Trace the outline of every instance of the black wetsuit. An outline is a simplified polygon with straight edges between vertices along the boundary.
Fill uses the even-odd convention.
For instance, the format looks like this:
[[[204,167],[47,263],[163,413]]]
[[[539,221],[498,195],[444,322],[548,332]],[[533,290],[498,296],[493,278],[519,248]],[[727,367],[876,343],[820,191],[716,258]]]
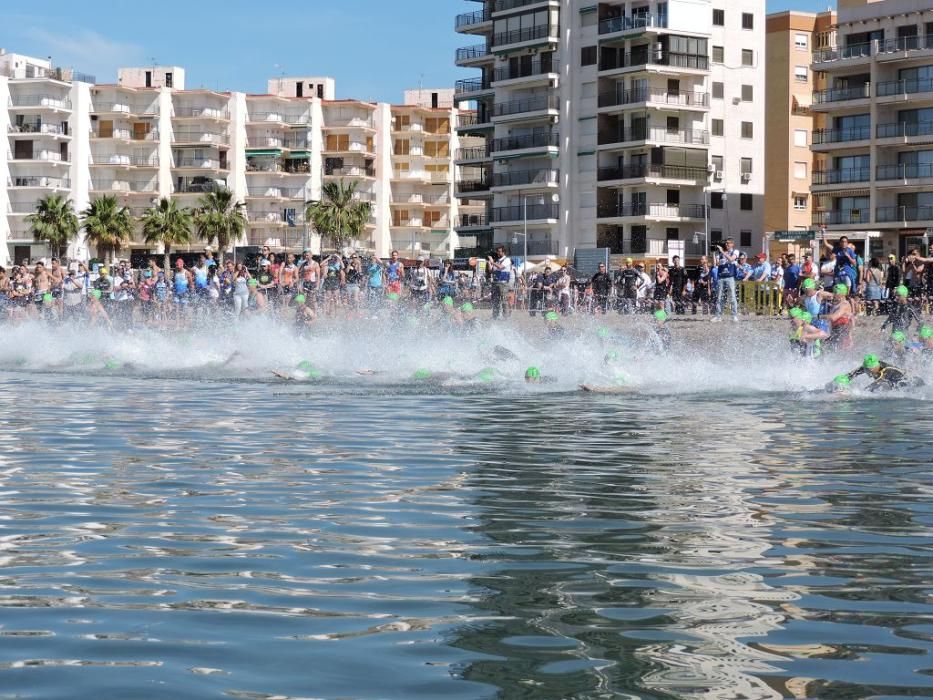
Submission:
[[[641,278],[637,270],[633,268],[625,268],[618,273],[616,279],[617,286],[620,288],[620,294],[621,302],[619,308],[620,313],[624,311],[634,311],[635,305],[637,298],[637,289]]]
[[[864,374],[869,376],[873,381],[866,389],[870,391],[887,390],[911,386],[917,386],[922,385],[922,381],[918,379],[911,380],[907,376],[904,370],[884,362],[881,362],[879,368],[879,374],[875,375],[868,369],[862,366],[846,375],[851,379]]]
[[[893,331],[898,331],[907,332],[912,322],[916,323],[918,327],[923,325],[922,320],[913,307],[908,304],[902,304],[895,301],[890,307],[888,315],[881,327],[882,332],[890,325]]]
[[[605,313],[608,311],[608,301],[612,286],[612,280],[608,274],[597,272],[591,279],[591,283],[595,300],[597,307]]]
[[[669,267],[669,276],[671,295],[674,302],[675,313],[682,314],[685,312],[685,307],[683,295],[687,279],[686,270],[683,266]]]

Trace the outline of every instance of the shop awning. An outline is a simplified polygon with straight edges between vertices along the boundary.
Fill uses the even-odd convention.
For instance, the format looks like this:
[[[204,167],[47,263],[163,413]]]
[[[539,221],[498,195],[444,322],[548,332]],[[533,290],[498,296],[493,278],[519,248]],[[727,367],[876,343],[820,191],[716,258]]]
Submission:
[[[305,150],[301,151],[297,151],[293,150],[288,153],[285,157],[287,159],[300,159],[309,158],[311,155],[310,151]]]
[[[245,154],[249,157],[277,157],[280,153],[280,149],[247,149]]]

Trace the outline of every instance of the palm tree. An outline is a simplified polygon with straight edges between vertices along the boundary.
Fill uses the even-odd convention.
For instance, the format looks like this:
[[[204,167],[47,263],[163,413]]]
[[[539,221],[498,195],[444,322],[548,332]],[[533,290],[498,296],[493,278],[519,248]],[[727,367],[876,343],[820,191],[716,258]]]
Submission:
[[[159,202],[148,210],[142,220],[142,229],[144,240],[150,244],[162,244],[164,248],[163,270],[170,270],[170,257],[172,246],[186,245],[190,243],[193,219],[192,214],[187,208],[179,208],[174,200],[163,196]]]
[[[335,248],[340,248],[351,240],[360,238],[371,213],[371,203],[361,201],[354,197],[358,185],[357,181],[345,182],[341,180],[336,182],[328,182],[323,185],[321,201],[306,202],[306,220],[312,223],[318,232],[331,240]]]
[[[236,201],[232,192],[226,188],[218,188],[201,197],[194,215],[194,225],[199,238],[209,243],[213,242],[221,252],[227,249],[241,237],[246,226],[246,218],[244,214],[244,203]]]
[[[58,194],[49,194],[36,203],[36,212],[27,216],[25,221],[30,227],[33,238],[46,241],[54,257],[60,257],[61,252],[77,234],[80,227],[78,218],[74,211],[72,202]]]
[[[128,207],[120,206],[115,196],[106,195],[97,198],[91,202],[87,209],[82,212],[82,225],[85,230],[88,243],[95,246],[99,255],[105,259],[112,259],[132,237],[133,223]]]

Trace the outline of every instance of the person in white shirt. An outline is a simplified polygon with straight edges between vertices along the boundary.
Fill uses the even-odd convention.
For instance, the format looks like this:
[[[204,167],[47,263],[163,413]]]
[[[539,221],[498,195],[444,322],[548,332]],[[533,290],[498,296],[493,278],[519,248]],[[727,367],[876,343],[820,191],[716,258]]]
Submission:
[[[493,277],[492,296],[492,308],[493,320],[508,315],[507,301],[509,284],[513,267],[511,258],[507,256],[504,246],[500,246],[495,249],[496,255],[495,259],[491,256],[487,258],[488,263],[492,270]]]

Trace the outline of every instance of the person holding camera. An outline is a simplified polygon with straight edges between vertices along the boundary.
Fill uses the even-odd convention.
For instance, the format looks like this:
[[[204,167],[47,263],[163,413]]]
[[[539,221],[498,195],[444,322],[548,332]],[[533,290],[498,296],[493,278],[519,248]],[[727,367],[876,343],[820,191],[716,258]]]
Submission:
[[[725,248],[719,245],[715,246],[718,251],[717,260],[717,291],[715,313],[712,321],[717,322],[722,321],[723,292],[728,290],[730,297],[732,312],[732,318],[734,322],[738,322],[738,305],[735,282],[736,268],[740,252],[735,249],[734,239],[729,238],[724,242]]]
[[[513,264],[511,259],[506,254],[505,247],[500,245],[495,248],[496,258],[489,256],[487,261],[492,271],[493,277],[492,293],[491,294],[493,320],[508,315],[507,299]]]

